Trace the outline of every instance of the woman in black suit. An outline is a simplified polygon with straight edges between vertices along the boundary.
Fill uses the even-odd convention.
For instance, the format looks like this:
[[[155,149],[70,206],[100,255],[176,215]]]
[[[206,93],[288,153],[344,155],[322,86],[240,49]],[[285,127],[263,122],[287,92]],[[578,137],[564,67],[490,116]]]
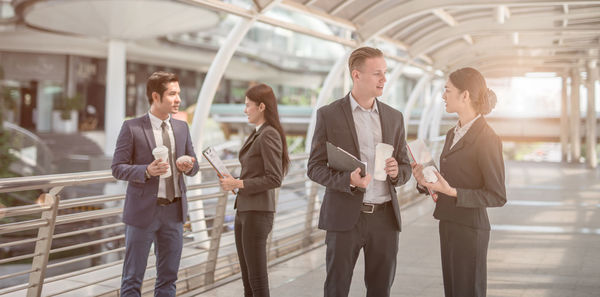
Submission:
[[[426,187],[435,192],[438,198],[433,216],[439,220],[439,229],[445,297],[455,297],[486,296],[486,266],[490,227],[486,207],[501,207],[506,203],[505,172],[502,153],[502,144],[500,139],[482,116],[488,114],[496,104],[496,97],[493,91],[487,88],[484,77],[474,68],[462,68],[451,73],[445,87],[443,98],[446,104],[446,111],[458,114],[459,120],[456,126],[447,133],[445,144],[440,157],[440,174],[436,170],[437,182],[430,183],[425,180],[422,165],[413,164],[413,174],[418,182],[420,191],[424,193],[422,186]]]
[[[272,231],[275,208],[275,189],[281,186],[282,181],[289,165],[289,161],[286,140],[279,118],[276,99],[272,89],[263,83],[247,89],[246,93],[244,113],[248,116],[248,122],[256,126],[253,132],[244,143],[239,153],[239,160],[241,164],[241,174],[239,180],[228,175],[220,179],[221,188],[225,191],[239,189],[234,206],[236,212],[234,229],[236,246],[244,285],[244,296],[262,297],[269,296],[269,286],[268,282],[266,242],[268,235]]]

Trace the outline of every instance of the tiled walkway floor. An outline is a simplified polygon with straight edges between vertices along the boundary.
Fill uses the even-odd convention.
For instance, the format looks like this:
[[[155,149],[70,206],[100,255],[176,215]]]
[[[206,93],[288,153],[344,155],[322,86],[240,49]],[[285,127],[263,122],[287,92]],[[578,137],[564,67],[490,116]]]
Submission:
[[[549,163],[507,162],[507,186],[509,203],[501,208],[489,209],[490,219],[493,226],[488,256],[488,296],[497,297],[537,296],[542,297],[583,297],[600,296],[600,171],[586,169],[584,165]],[[433,202],[425,198],[422,202],[403,212],[403,231],[400,236],[397,271],[392,296],[443,297],[437,222],[432,217]],[[323,292],[325,250],[324,246],[270,268],[271,296],[284,297],[309,297],[322,296]],[[201,297],[243,296],[241,280],[237,280],[199,295]],[[365,296],[363,262],[360,258],[355,269],[350,297]]]

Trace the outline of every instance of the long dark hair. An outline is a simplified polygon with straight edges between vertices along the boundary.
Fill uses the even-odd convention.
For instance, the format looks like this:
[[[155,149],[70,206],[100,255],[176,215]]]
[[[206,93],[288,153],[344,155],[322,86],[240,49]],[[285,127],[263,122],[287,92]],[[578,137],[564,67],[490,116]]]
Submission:
[[[251,101],[255,102],[258,106],[262,102],[265,106],[265,110],[264,114],[267,125],[268,124],[277,130],[280,136],[282,143],[282,167],[285,173],[287,172],[290,162],[289,158],[286,138],[279,118],[277,104],[277,100],[271,87],[265,84],[259,84],[249,88],[246,92],[245,96]]]
[[[486,82],[482,74],[477,70],[470,67],[462,68],[455,71],[450,74],[449,78],[453,85],[461,91],[468,91],[470,96],[472,106],[478,114],[487,115],[495,107],[497,100],[495,93],[487,87]]]

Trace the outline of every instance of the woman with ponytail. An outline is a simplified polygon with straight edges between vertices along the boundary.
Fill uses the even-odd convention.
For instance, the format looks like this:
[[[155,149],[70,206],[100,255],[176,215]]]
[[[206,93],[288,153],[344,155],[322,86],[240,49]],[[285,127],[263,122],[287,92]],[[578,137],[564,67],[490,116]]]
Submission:
[[[423,166],[411,163],[420,193],[428,193],[423,187],[433,191],[438,197],[433,217],[439,220],[439,228],[444,289],[446,297],[479,297],[486,296],[487,277],[487,254],[490,231],[490,225],[486,208],[503,206],[506,202],[505,175],[501,140],[483,117],[492,110],[496,103],[496,97],[493,91],[488,89],[484,78],[480,72],[472,68],[462,68],[451,73],[445,87],[443,98],[446,104],[446,112],[457,113],[459,118],[457,125],[449,130],[446,136],[445,145],[440,157],[440,172],[435,172],[438,181],[431,183],[426,181],[423,174]]]
[[[235,218],[234,228],[236,247],[240,264],[244,288],[244,296],[263,297],[269,296],[269,288],[267,270],[267,259],[266,242],[268,235],[272,230],[275,210],[275,189],[280,187],[290,162],[288,155],[286,140],[279,118],[276,99],[271,87],[261,84],[249,88],[246,92],[244,113],[248,116],[248,123],[255,125],[255,129],[245,142],[239,153],[239,160],[241,164],[241,174],[239,180],[227,175],[220,179],[221,188],[225,191],[239,189],[234,206],[237,210]]]

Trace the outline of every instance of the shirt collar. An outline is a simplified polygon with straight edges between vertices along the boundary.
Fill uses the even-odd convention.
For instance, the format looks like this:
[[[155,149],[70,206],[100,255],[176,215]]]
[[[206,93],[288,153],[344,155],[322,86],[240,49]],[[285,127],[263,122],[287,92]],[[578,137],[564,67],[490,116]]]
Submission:
[[[466,132],[474,123],[477,119],[481,117],[481,114],[478,114],[475,118],[468,123],[462,126],[460,126],[460,120],[458,121],[456,126],[455,129],[455,134],[458,132]]]
[[[264,125],[264,123],[260,125],[258,125],[255,127],[255,131],[258,132],[260,128]]]
[[[154,115],[149,111],[148,113],[152,127],[155,129],[161,129],[163,120],[160,119]],[[169,117],[165,121],[170,128],[170,121],[171,117],[169,114]]]
[[[377,103],[375,99],[372,109],[366,109],[359,105],[355,98],[353,96],[351,92],[349,94],[350,99],[351,109],[352,111],[356,110],[357,106],[359,108],[363,111],[372,111],[378,113]]]

